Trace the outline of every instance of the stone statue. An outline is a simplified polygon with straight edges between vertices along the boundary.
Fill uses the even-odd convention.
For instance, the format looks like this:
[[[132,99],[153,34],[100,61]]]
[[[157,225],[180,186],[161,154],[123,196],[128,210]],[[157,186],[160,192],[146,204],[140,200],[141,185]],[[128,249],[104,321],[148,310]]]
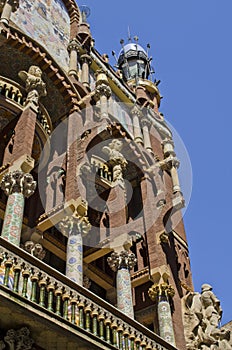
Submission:
[[[208,284],[203,284],[202,287],[201,294],[197,293],[188,293],[183,299],[184,320],[185,334],[187,346],[187,350],[192,350],[199,349],[203,350],[232,349],[230,342],[230,331],[219,327],[222,314],[222,310],[220,306],[220,302],[212,291],[212,287]]]
[[[126,160],[122,153],[120,151],[122,150],[123,146],[123,144],[121,140],[117,139],[113,139],[109,144],[108,146],[104,146],[102,150],[105,154],[107,154],[109,158],[109,162],[113,165],[119,164],[123,167],[125,167],[127,165],[127,161]]]
[[[118,139],[113,139],[109,144],[108,146],[104,146],[102,150],[104,153],[108,155],[109,159],[108,163],[113,167],[113,182],[122,181],[123,179],[123,171],[125,168],[127,164],[127,162],[125,158],[121,152],[123,145],[122,141]]]
[[[26,86],[26,90],[28,93],[26,101],[27,103],[30,102],[35,103],[33,104],[38,105],[39,98],[47,95],[46,86],[42,79],[42,73],[41,69],[37,66],[31,66],[28,71],[28,72],[24,71],[20,71],[18,74],[21,79],[25,82]]]

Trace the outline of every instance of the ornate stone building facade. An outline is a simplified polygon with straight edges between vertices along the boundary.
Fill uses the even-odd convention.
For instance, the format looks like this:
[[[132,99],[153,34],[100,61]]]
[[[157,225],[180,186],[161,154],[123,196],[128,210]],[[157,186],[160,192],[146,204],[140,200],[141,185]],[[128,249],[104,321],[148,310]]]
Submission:
[[[0,47],[0,104],[1,160],[0,177],[1,183],[0,206],[1,229],[0,246],[0,349],[123,349],[128,350],[173,349],[231,349],[230,329],[219,328],[221,316],[220,304],[209,285],[203,285],[201,294],[194,292],[192,281],[187,242],[181,214],[184,202],[178,177],[179,160],[176,155],[172,134],[159,110],[161,98],[157,81],[150,80],[151,71],[149,54],[136,42],[124,45],[118,57],[116,70],[110,66],[107,55],[102,55],[96,50],[87,19],[88,7],[79,8],[74,0],[1,0],[0,5]]]

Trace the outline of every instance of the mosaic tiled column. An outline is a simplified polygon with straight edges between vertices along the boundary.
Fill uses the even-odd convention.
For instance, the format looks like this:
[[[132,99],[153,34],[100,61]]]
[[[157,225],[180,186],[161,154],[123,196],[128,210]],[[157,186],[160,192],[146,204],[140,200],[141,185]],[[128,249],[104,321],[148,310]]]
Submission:
[[[68,237],[66,255],[66,276],[72,280],[80,285],[83,285],[83,238],[88,232],[90,228],[90,225],[86,217],[66,217],[60,222],[59,227],[62,233]]]
[[[14,12],[18,9],[19,5],[19,0],[6,0],[4,5],[2,11],[0,22],[2,22],[8,25],[9,23],[10,17],[12,12]],[[0,4],[1,7],[1,3],[4,1],[1,1]]]
[[[21,232],[23,217],[25,197],[27,198],[31,196],[34,192],[36,187],[36,183],[33,179],[32,175],[28,173],[24,173],[19,170],[6,174],[3,178],[1,183],[1,187],[4,191],[8,198],[5,213],[3,226],[2,231],[2,237],[7,240],[11,243],[19,246],[20,242]]]
[[[157,303],[158,320],[159,326],[159,332],[161,337],[166,341],[174,346],[175,346],[175,340],[173,327],[171,311],[169,299],[173,297],[175,293],[173,288],[172,286],[167,284],[168,283],[162,283],[160,284],[154,285],[149,289],[148,293],[151,299]]]
[[[109,265],[113,270],[117,272],[117,305],[118,309],[124,313],[129,317],[134,318],[133,304],[132,299],[132,291],[131,286],[130,271],[134,266],[137,260],[134,254],[127,251],[123,251],[119,253],[113,252],[109,258],[108,256],[108,261]]]

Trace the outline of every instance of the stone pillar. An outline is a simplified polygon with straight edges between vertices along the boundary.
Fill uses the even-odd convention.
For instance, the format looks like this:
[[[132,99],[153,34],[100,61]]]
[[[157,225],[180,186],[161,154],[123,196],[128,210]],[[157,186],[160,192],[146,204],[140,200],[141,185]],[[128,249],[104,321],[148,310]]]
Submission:
[[[70,76],[74,75],[77,76],[78,70],[78,55],[79,45],[77,39],[74,38],[69,42],[68,49],[70,56],[69,68],[68,75]]]
[[[96,84],[95,96],[97,100],[100,100],[100,110],[101,118],[104,118],[108,116],[108,100],[111,95],[111,89],[110,89],[108,80],[106,75],[103,71],[99,70],[96,74],[96,79],[97,77]]]
[[[1,22],[7,25],[9,24],[10,17],[12,12],[14,12],[18,9],[19,5],[19,0],[6,0],[2,10],[0,22]]]
[[[143,138],[139,119],[141,118],[142,114],[142,113],[138,106],[135,105],[132,109],[131,111],[132,115],[133,125],[134,136],[134,140],[136,143],[143,144]]]
[[[17,170],[6,174],[3,178],[1,183],[1,187],[4,191],[8,198],[5,213],[4,221],[2,231],[2,237],[7,240],[11,243],[19,246],[20,242],[23,217],[25,196],[27,198],[31,196],[34,192],[36,187],[36,183],[33,179],[32,175],[28,173],[24,173],[21,171]]]
[[[134,254],[128,251],[124,250],[119,253],[113,252],[110,257],[107,258],[110,268],[111,266],[112,270],[117,272],[116,284],[117,288],[117,305],[118,309],[124,313],[129,317],[134,318],[133,304],[132,299],[132,293],[130,275],[130,269],[132,269],[136,263],[137,259],[136,259]]]
[[[162,144],[163,146],[164,158],[165,156],[164,160],[160,162],[160,166],[165,170],[169,170],[172,179],[173,187],[173,194],[180,192],[181,194],[181,189],[180,187],[178,174],[177,170],[180,164],[179,160],[176,157],[176,155],[174,149],[174,144],[172,140],[166,139],[165,139]]]
[[[172,320],[171,309],[169,300],[174,296],[175,292],[172,286],[167,284],[168,283],[162,283],[160,284],[155,284],[149,289],[148,293],[151,300],[155,301],[157,305],[158,318],[159,328],[159,335],[166,341],[172,345],[175,346],[175,341],[173,325]]]
[[[153,153],[152,147],[151,144],[149,129],[150,125],[151,125],[150,121],[144,118],[142,120],[143,139],[144,141],[144,146],[147,151],[151,153]]]
[[[89,66],[90,66],[92,61],[91,57],[87,54],[82,54],[80,58],[81,64],[82,66],[81,81],[84,86],[89,89]]]
[[[67,236],[68,238],[66,256],[66,276],[78,284],[83,286],[83,238],[88,232],[90,228],[90,225],[88,221],[87,217],[73,216],[68,216],[62,220],[59,224],[59,228],[63,234]]]

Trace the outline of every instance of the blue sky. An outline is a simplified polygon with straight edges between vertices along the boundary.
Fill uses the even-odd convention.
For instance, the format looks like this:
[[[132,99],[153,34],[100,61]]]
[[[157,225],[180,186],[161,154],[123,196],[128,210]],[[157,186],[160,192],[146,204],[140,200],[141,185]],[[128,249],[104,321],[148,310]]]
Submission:
[[[232,278],[231,273],[231,257],[232,231],[229,219],[232,215],[231,200],[232,146],[231,141],[232,117],[231,113],[232,55],[231,39],[232,29],[232,0],[217,1],[213,0],[164,0],[160,1],[148,0],[143,2],[135,0],[120,0],[111,2],[107,0],[86,0],[85,4],[91,8],[91,14],[88,20],[91,25],[91,30],[96,41],[96,48],[102,53],[111,54],[112,49],[119,53],[121,37],[126,40],[128,24],[132,36],[139,36],[139,43],[146,47],[147,42],[151,44],[150,52],[153,58],[153,65],[156,72],[155,77],[161,80],[159,87],[163,98],[160,110],[168,121],[173,125],[181,137],[188,151],[192,166],[193,178],[192,196],[184,217],[185,224],[189,245],[193,278],[196,291],[200,291],[201,284],[206,282],[212,285],[215,293],[221,301],[223,312],[222,324],[232,320],[231,301]]]

